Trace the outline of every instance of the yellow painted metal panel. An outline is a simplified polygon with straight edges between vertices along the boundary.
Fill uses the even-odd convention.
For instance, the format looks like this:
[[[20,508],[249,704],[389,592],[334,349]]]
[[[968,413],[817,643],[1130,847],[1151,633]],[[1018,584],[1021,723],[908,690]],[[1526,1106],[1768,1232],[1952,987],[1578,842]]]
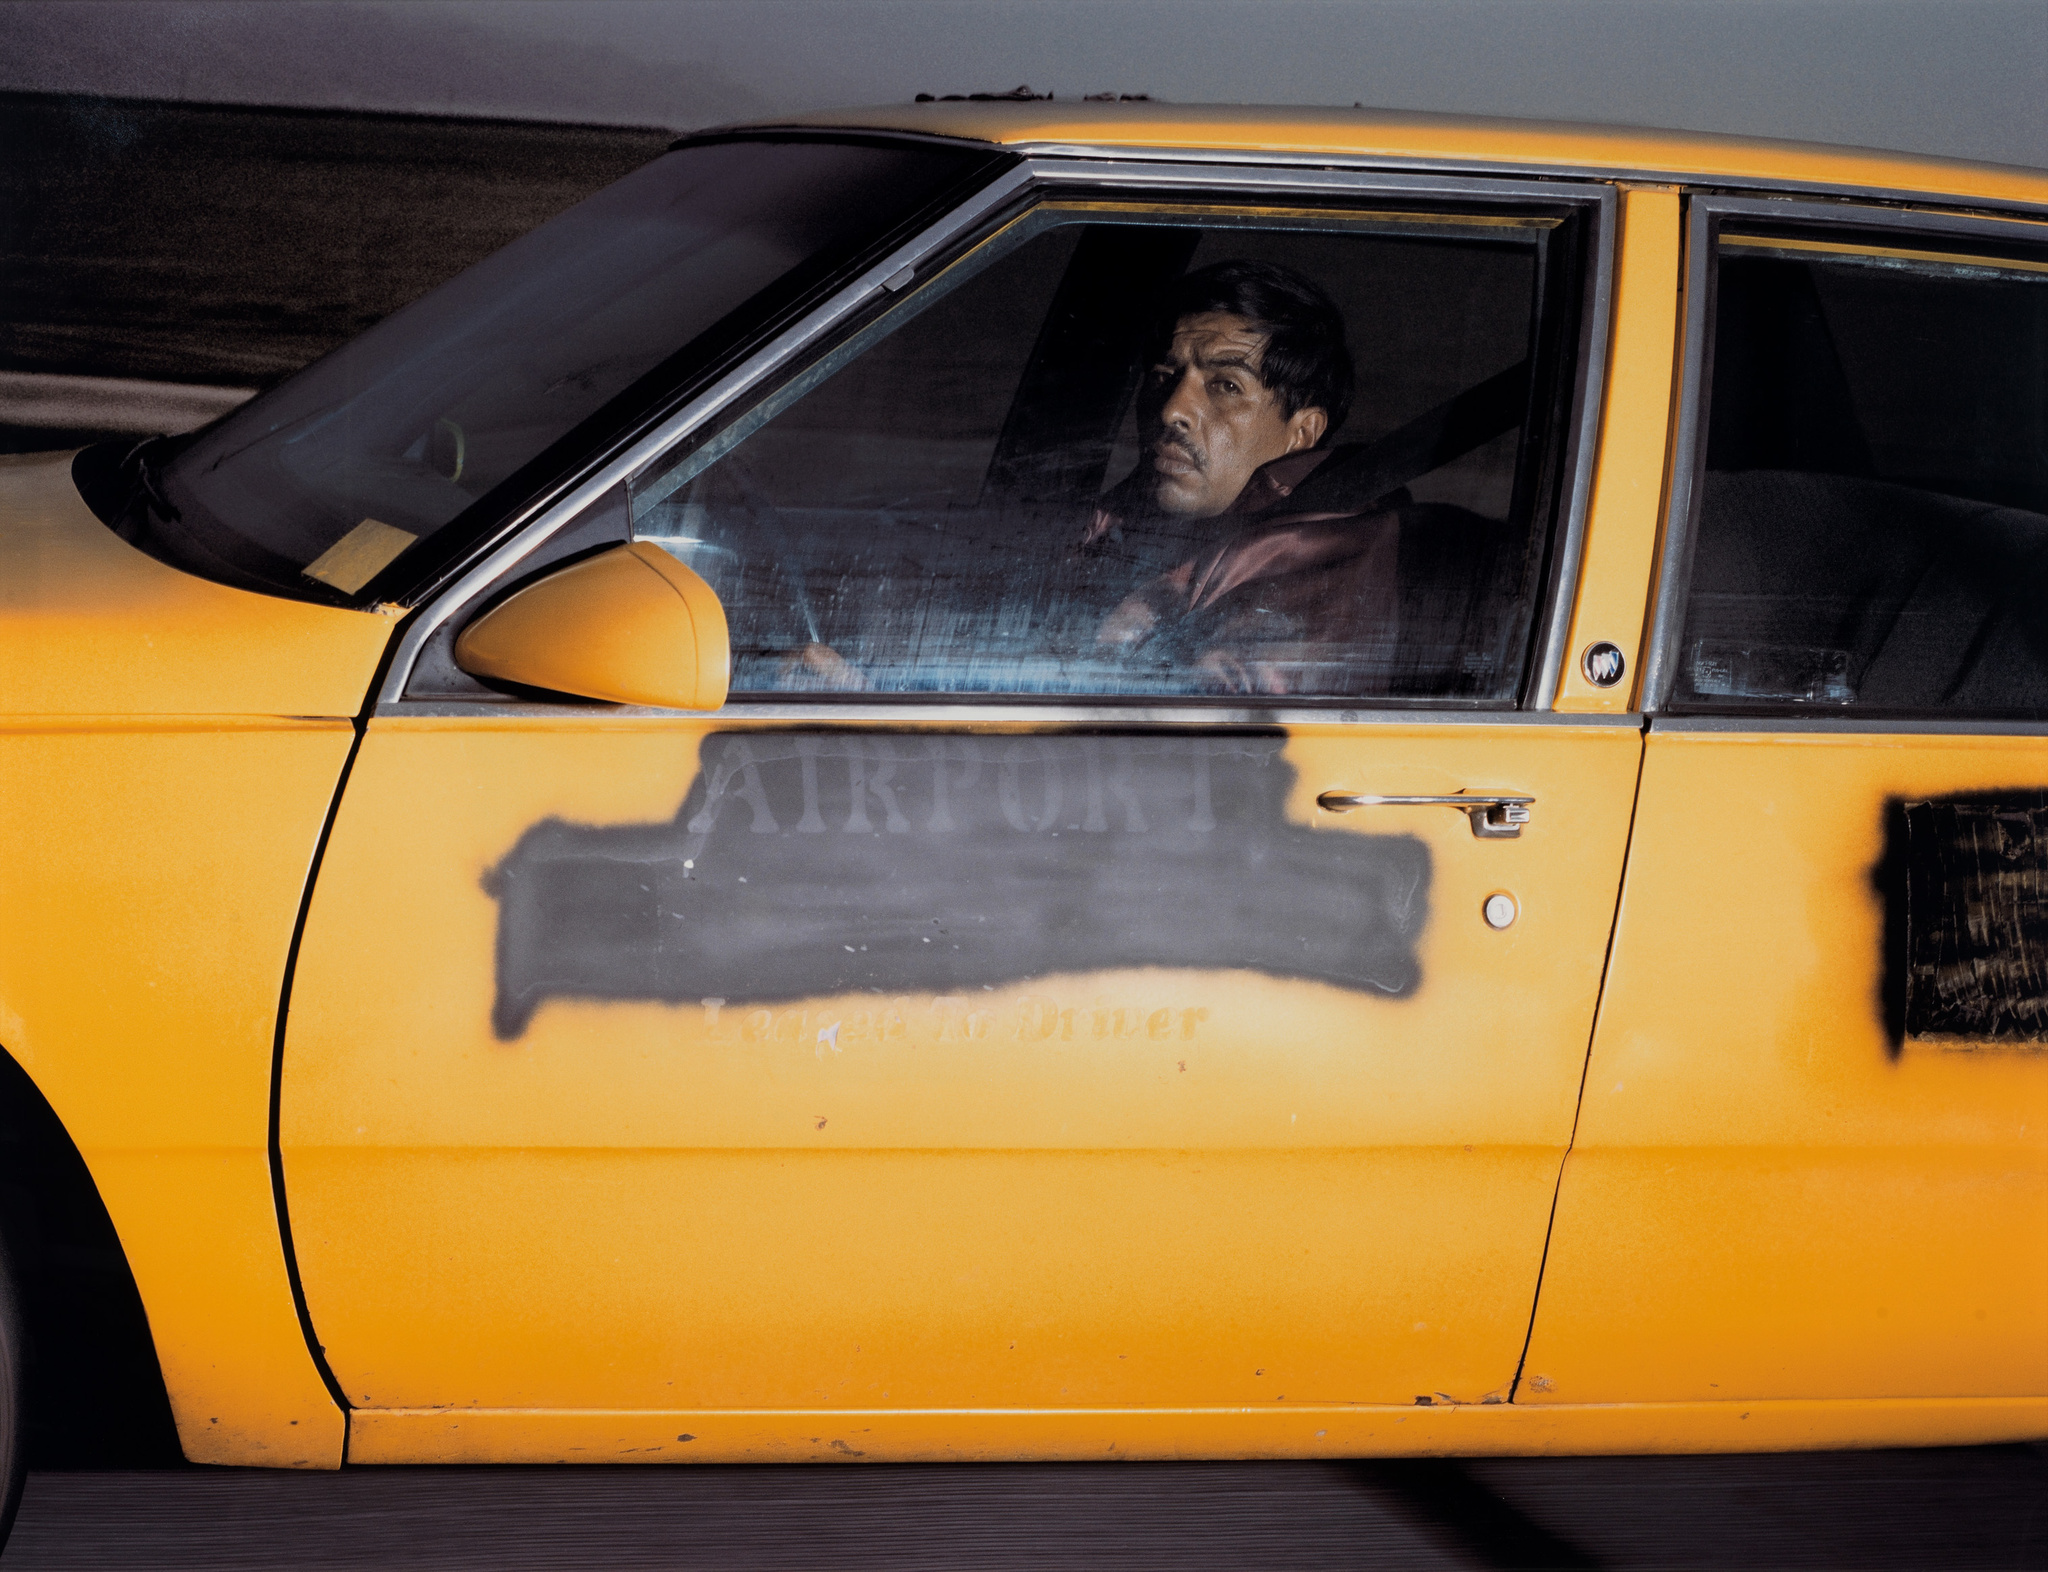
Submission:
[[[309,917],[287,1043],[282,1134],[300,1263],[317,1332],[352,1402],[368,1406],[719,1407],[761,1404],[1076,1405],[1498,1397],[1520,1352],[1555,1175],[1576,1102],[1641,741],[1627,726],[1421,725],[1298,728],[1286,738],[1290,821],[1330,836],[1414,834],[1435,858],[1419,990],[1402,1000],[1239,971],[1109,968],[942,996],[813,998],[756,1006],[553,1000],[509,1043],[491,1030],[497,914],[484,877],[538,820],[610,826],[672,820],[716,722],[567,716],[542,720],[377,720],[358,760]],[[1463,814],[1433,808],[1319,814],[1318,790],[1449,792],[1464,786],[1532,792],[1536,821],[1521,840],[1477,840]],[[1486,895],[1507,889],[1522,913],[1505,933],[1480,919]]]
[[[1061,144],[1342,154],[1401,161],[1426,161],[1463,169],[1550,168],[1701,178],[1711,184],[1753,180],[1914,192],[1948,203],[2048,202],[2048,175],[2036,170],[1844,147],[1705,133],[1366,108],[1230,105],[1069,103],[939,103],[821,111],[776,123],[899,129],[1018,145]]]
[[[626,1151],[290,1152],[295,1237],[316,1327],[352,1405],[902,1407],[1133,1406],[1320,1401],[1504,1400],[1524,1334],[1557,1164],[1556,1149],[1329,1149],[1305,1140],[1293,1151]]]
[[[350,1463],[593,1463],[1093,1460],[1563,1454],[1663,1454],[1979,1444],[2034,1440],[2048,1434],[2048,1399],[1987,1400],[1408,1407],[1304,1405],[1245,1408],[903,1411],[865,1409],[677,1411],[366,1410],[355,1413],[349,1443]]]
[[[286,952],[313,847],[350,740],[345,722],[151,726],[65,723],[0,734],[0,986],[0,1042],[34,1078],[77,1143],[97,1181],[135,1273],[188,1455],[203,1461],[337,1466],[344,1424],[308,1353],[287,1281],[267,1155],[274,1024]]]
[[[1578,593],[1555,708],[1564,711],[1626,712],[1635,704],[1664,486],[1678,327],[1682,211],[1677,191],[1667,188],[1631,188],[1623,191],[1606,391]],[[1622,651],[1626,663],[1623,681],[1606,689],[1589,682],[1581,664],[1582,653],[1595,642],[1610,642]]]
[[[2048,1393],[2048,1154],[2039,1147],[1842,1149],[1821,1145],[1818,1150],[1768,1145],[1690,1150],[1596,1146],[1572,1154],[1521,1401],[1601,1401],[1623,1392],[1653,1400],[1817,1394],[1856,1396],[1993,1396]]]
[[[1649,739],[1630,865],[1574,1152],[1567,1167],[1520,1400],[2040,1395],[2048,1383],[2048,1050],[1890,1042],[1882,1002],[1886,911],[1877,883],[1888,801],[2022,786],[2048,775],[2048,740],[2015,736],[1654,733]]]
[[[9,715],[355,715],[360,709],[397,614],[358,612],[297,602],[215,584],[169,567],[120,539],[90,512],[71,483],[69,454],[0,457],[0,712]]]
[[[224,1150],[168,1146],[155,1150],[90,1146],[84,1153],[140,1289],[183,1451],[191,1462],[326,1470],[340,1465],[345,1421],[312,1362],[286,1279],[267,1151],[244,1145]]]

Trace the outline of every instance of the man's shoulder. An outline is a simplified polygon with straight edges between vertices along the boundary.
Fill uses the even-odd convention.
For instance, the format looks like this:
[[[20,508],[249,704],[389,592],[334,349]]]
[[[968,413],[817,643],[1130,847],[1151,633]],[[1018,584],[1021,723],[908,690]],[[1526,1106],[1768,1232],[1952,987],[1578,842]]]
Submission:
[[[1141,485],[1142,473],[1140,468],[1104,492],[1094,502],[1076,545],[1083,552],[1094,550],[1119,536],[1125,526],[1135,521],[1145,510],[1147,499]]]
[[[1388,465],[1370,444],[1354,443],[1289,455],[1263,466],[1247,485],[1241,511],[1254,517],[1313,515],[1320,517],[1360,516],[1399,504],[1403,499],[1402,486],[1409,477]]]

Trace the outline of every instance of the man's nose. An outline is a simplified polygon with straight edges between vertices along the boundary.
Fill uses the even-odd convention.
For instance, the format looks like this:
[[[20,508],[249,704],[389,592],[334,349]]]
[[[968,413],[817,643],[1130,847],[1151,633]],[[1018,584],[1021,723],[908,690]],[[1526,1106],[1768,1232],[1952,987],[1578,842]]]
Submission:
[[[1177,379],[1169,396],[1161,409],[1159,417],[1163,425],[1176,430],[1187,430],[1193,426],[1195,415],[1195,379],[1192,368]]]

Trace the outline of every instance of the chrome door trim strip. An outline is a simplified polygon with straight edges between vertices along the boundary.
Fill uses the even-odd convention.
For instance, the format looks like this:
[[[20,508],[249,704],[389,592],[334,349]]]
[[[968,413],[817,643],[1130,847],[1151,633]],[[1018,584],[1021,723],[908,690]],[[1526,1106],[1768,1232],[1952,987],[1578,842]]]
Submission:
[[[2048,738],[2048,721],[1889,719],[1840,715],[1753,717],[1729,715],[1652,716],[1649,730],[1654,734],[1809,734],[1817,736],[2003,736]]]
[[[1520,162],[1333,151],[1325,152],[1254,150],[1219,148],[1162,148],[1049,141],[996,144],[1035,158],[1140,158],[1150,161],[1223,165],[1252,162],[1262,166],[1368,170],[1395,173],[1484,176],[1577,182],[1619,182],[1678,186],[1704,193],[1760,191],[1852,201],[1896,203],[1906,207],[1933,204],[1941,213],[2004,214],[2048,218],[2048,198],[2038,202],[2010,198],[1966,200],[1937,188],[1902,188],[1621,165]]]
[[[1054,196],[1080,188],[1110,184],[1135,194],[1236,191],[1268,198],[1279,193],[1381,195],[1564,205],[1593,209],[1596,231],[1589,254],[1595,283],[1586,321],[1599,329],[1595,345],[1581,339],[1581,377],[1594,347],[1603,376],[1610,297],[1617,193],[1602,183],[1547,184],[1354,170],[1218,167],[1145,160],[1079,161],[1027,159],[889,255],[685,406],[552,497],[535,505],[513,535],[409,618],[377,692],[377,708],[400,704],[422,647],[444,623],[487,593],[548,539],[611,488],[650,463],[854,312],[881,288],[1030,190]],[[1597,438],[1598,402],[1587,402],[1569,433],[1565,465],[1571,486],[1558,566],[1578,567]],[[1553,604],[1537,669],[1539,690],[1531,701],[1547,703],[1562,668],[1570,605]],[[1598,377],[1580,394],[1598,396]],[[1569,600],[1552,581],[1552,601]]]
[[[1706,336],[1710,222],[1720,207],[1714,198],[1695,198],[1689,203],[1685,223],[1686,247],[1682,270],[1685,293],[1685,309],[1679,347],[1680,366],[1676,419],[1661,540],[1658,583],[1654,586],[1652,623],[1640,686],[1642,710],[1656,712],[1670,691],[1673,648],[1682,626],[1684,591],[1690,575],[1692,499],[1704,458],[1704,440],[1699,428],[1703,405],[1704,362],[1708,356]]]
[[[1567,647],[1582,561],[1605,390],[1605,375],[1611,338],[1613,291],[1618,235],[1619,193],[1603,185],[1595,212],[1594,233],[1589,237],[1587,286],[1582,309],[1571,409],[1577,413],[1570,423],[1561,468],[1563,517],[1553,568],[1545,587],[1549,624],[1542,632],[1535,678],[1527,693],[1530,708],[1550,710],[1569,656]]]
[[[1667,702],[1675,674],[1677,642],[1682,633],[1685,591],[1691,568],[1695,501],[1704,468],[1706,396],[1711,370],[1709,281],[1719,222],[1730,217],[1780,224],[1858,230],[1880,229],[1960,239],[2035,246],[2048,245],[2048,235],[2006,220],[1840,204],[1694,195],[1687,204],[1685,265],[1686,310],[1680,349],[1682,363],[1674,443],[1652,627],[1643,673],[1641,706],[1646,713],[1659,713]]]
[[[1517,202],[1587,203],[1613,188],[1595,180],[1551,183],[1439,171],[1332,167],[1328,164],[1289,164],[1283,156],[1247,155],[1245,162],[1179,160],[1150,150],[1120,149],[1085,158],[1030,156],[1024,168],[1050,188],[1111,183],[1130,188],[1241,191],[1262,195],[1297,190],[1306,193],[1369,193],[1396,196],[1491,198]]]
[[[1448,711],[1289,706],[1261,707],[1140,702],[1117,704],[924,701],[902,702],[731,703],[716,711],[691,711],[641,706],[592,704],[414,702],[379,704],[375,719],[453,719],[556,722],[601,728],[621,722],[686,721],[778,726],[1007,727],[1076,727],[1094,729],[1232,729],[1290,727],[1486,726],[1641,729],[1642,715],[1530,711]]]

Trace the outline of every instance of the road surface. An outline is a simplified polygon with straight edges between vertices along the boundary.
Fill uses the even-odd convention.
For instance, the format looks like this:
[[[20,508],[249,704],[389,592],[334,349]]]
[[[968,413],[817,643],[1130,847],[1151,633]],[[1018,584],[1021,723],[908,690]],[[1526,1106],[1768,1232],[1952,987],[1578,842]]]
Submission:
[[[33,1473],[3,1572],[86,1568],[515,1569],[934,1569],[1114,1568],[1117,1572],[1340,1568],[1424,1572],[1476,1569],[1822,1569],[1951,1572],[2048,1568],[2048,1448],[2003,1448],[1698,1458],[1515,1459],[1466,1462],[987,1465],[493,1469],[361,1468],[323,1475],[196,1468]]]

